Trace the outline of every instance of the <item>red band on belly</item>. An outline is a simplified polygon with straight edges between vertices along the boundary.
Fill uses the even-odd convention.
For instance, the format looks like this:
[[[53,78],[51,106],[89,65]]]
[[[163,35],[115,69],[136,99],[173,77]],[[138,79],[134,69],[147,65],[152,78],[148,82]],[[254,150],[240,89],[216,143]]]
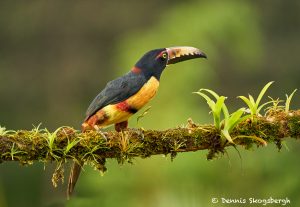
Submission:
[[[119,110],[131,113],[133,113],[133,114],[137,112],[138,110],[132,107],[125,101],[121,102],[117,104],[116,105],[117,109],[119,109]]]

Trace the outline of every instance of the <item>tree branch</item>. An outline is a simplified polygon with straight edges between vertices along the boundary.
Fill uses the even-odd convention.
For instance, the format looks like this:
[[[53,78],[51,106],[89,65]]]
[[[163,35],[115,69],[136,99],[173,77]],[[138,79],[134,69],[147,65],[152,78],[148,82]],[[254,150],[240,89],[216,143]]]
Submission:
[[[93,165],[101,171],[105,171],[105,158],[116,158],[121,164],[125,161],[129,161],[134,157],[139,157],[144,158],[159,154],[170,154],[173,159],[178,152],[187,152],[207,149],[209,151],[207,158],[212,159],[218,154],[223,153],[226,147],[234,145],[230,143],[222,141],[220,133],[213,125],[198,125],[189,120],[186,126],[162,131],[135,129],[129,129],[123,132],[116,132],[112,131],[105,133],[105,139],[100,133],[93,131],[82,133],[70,127],[62,127],[51,133],[45,129],[40,129],[36,128],[30,131],[26,130],[10,131],[0,130],[0,164],[4,161],[18,161],[22,164],[31,164],[35,161],[47,162],[50,161],[57,161],[58,165],[53,178],[54,185],[61,177],[62,165],[68,159],[80,160]],[[237,125],[231,134],[235,144],[243,146],[247,149],[254,145],[259,146],[265,143],[275,143],[280,150],[282,138],[292,137],[290,138],[300,139],[300,110],[286,112],[281,111],[272,113],[264,117],[256,117],[247,120]]]
[[[93,131],[81,133],[69,127],[62,127],[51,133],[44,129],[41,130],[37,128],[30,131],[23,130],[19,130],[15,132],[9,131],[3,131],[0,135],[0,161],[18,161],[22,163],[29,163],[36,160],[45,162],[46,161],[73,158],[85,161],[91,161],[106,158],[117,158],[120,162],[135,157],[140,157],[144,158],[152,155],[163,154],[169,154],[174,155],[178,152],[184,152],[202,150],[207,149],[214,153],[223,152],[225,147],[233,145],[229,143],[223,145],[220,138],[220,133],[211,125],[198,125],[189,120],[186,126],[162,131],[135,129],[129,129],[120,133],[112,131],[105,133],[106,139],[100,133]],[[249,149],[253,144],[262,145],[259,141],[246,136],[254,136],[259,137],[265,141],[271,143],[280,144],[281,138],[291,137],[296,139],[300,137],[300,110],[287,113],[281,112],[275,113],[266,117],[256,117],[254,121],[249,119],[239,124],[230,135],[235,138],[235,144],[244,146]]]

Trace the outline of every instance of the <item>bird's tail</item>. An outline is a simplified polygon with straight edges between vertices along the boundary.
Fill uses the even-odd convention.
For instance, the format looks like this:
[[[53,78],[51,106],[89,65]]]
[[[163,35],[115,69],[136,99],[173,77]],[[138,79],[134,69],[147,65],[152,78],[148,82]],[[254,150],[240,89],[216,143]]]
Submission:
[[[69,200],[75,188],[75,186],[79,177],[81,172],[81,168],[83,164],[83,162],[79,161],[80,162],[73,161],[68,182],[67,195],[67,199]],[[87,130],[88,125],[84,123],[83,122],[81,131],[83,132]]]
[[[78,163],[74,161],[73,160],[73,165],[72,165],[70,174],[68,183],[67,196],[68,201],[71,196],[74,190],[75,186],[80,174],[81,170],[81,165]]]

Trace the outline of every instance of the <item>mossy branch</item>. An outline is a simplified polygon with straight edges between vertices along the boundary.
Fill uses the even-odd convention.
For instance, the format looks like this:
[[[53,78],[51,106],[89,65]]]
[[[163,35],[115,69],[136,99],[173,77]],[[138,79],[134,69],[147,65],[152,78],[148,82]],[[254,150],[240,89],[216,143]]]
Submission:
[[[34,161],[40,161],[44,162],[53,161],[63,162],[69,159],[80,160],[86,162],[90,162],[97,166],[103,165],[106,158],[115,158],[120,162],[129,161],[134,157],[139,157],[144,158],[159,154],[169,154],[173,157],[179,152],[185,152],[201,150],[205,149],[209,150],[208,159],[212,158],[219,153],[223,153],[225,148],[234,144],[230,143],[222,143],[220,132],[212,125],[198,125],[189,120],[186,126],[162,131],[134,129],[129,129],[123,132],[117,132],[111,131],[106,133],[106,138],[96,131],[90,131],[82,133],[69,127],[62,127],[51,133],[44,129],[41,130],[37,128],[30,131],[23,130],[13,131],[2,131],[0,134],[0,161],[18,161],[23,164],[28,164]],[[274,113],[264,117],[256,117],[254,121],[251,119],[246,120],[237,125],[231,134],[235,144],[243,146],[248,149],[254,145],[265,145],[265,143],[274,143],[280,148],[282,139],[289,137],[297,139],[300,138],[300,110],[295,111]]]
[[[196,124],[190,119],[185,126],[175,128],[162,131],[137,129],[127,129],[121,132],[110,131],[105,133],[94,131],[88,131],[83,133],[70,127],[60,127],[52,133],[45,129],[39,129],[39,126],[31,130],[8,131],[0,127],[0,163],[7,161],[18,161],[22,164],[31,164],[35,161],[45,162],[52,161],[57,161],[57,166],[52,179],[54,186],[57,185],[58,180],[63,179],[63,163],[70,159],[83,163],[91,164],[101,171],[106,171],[105,162],[107,158],[115,158],[120,163],[131,162],[132,158],[137,157],[145,158],[153,155],[162,154],[166,155],[170,154],[172,159],[180,152],[188,152],[208,149],[207,159],[211,159],[224,153],[226,148],[231,146],[235,147],[240,145],[246,149],[252,148],[254,146],[265,146],[269,143],[273,143],[281,150],[283,138],[289,138],[300,139],[300,109],[293,111],[289,109],[291,100],[296,90],[293,91],[291,95],[287,95],[284,107],[278,104],[283,101],[278,99],[267,102],[261,105],[259,105],[261,99],[268,88],[274,82],[269,82],[261,91],[256,101],[250,94],[249,99],[243,96],[239,96],[247,105],[250,111],[250,115],[242,115],[248,110],[241,108],[231,114],[230,115],[224,102],[226,97],[220,96],[212,90],[206,89],[201,89],[196,93],[203,97],[207,102],[213,114],[214,120],[214,125],[202,125]],[[261,116],[259,112],[263,107],[272,103],[274,104],[268,107],[265,116]],[[208,95],[212,95],[217,101],[212,100]],[[222,111],[224,116],[224,120],[221,120],[221,115]],[[147,113],[148,109],[140,116],[144,116]]]
[[[108,158],[116,158],[120,164],[126,161],[130,162],[132,158],[137,157],[145,158],[153,155],[162,154],[166,155],[170,154],[172,159],[180,152],[186,152],[202,150],[208,149],[207,159],[211,159],[219,154],[223,154],[226,147],[239,145],[248,149],[254,146],[266,145],[266,143],[275,143],[280,150],[282,139],[288,137],[300,139],[300,110],[287,112],[281,111],[277,112],[275,111],[267,116],[248,119],[238,124],[231,133],[234,144],[222,141],[220,131],[214,125],[198,125],[189,120],[186,126],[162,131],[135,129],[131,129],[121,132],[110,131],[106,133],[104,138],[99,132],[93,131],[82,133],[70,127],[62,127],[51,133],[45,129],[34,128],[33,130],[4,131],[4,128],[0,128],[0,163],[7,161],[18,161],[22,164],[32,164],[34,160],[44,162],[53,161],[57,161],[57,167],[52,180],[55,186],[58,180],[63,178],[63,165],[68,159],[79,160],[85,163],[91,164],[101,171],[105,171],[105,160]]]

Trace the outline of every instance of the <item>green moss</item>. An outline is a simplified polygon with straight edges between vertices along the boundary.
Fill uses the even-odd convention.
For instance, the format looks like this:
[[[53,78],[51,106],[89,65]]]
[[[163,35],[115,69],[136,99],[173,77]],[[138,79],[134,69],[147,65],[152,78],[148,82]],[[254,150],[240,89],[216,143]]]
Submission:
[[[52,133],[45,129],[34,129],[30,131],[23,130],[6,132],[2,130],[2,135],[0,135],[0,163],[4,161],[18,161],[22,164],[29,165],[36,161],[44,162],[55,161],[57,166],[52,179],[54,186],[63,179],[64,165],[68,160],[77,160],[86,164],[90,164],[96,169],[102,172],[106,171],[105,163],[107,158],[112,158],[117,160],[121,164],[132,161],[135,157],[145,158],[159,154],[170,155],[172,160],[181,152],[187,152],[208,149],[207,159],[210,160],[225,154],[226,147],[234,145],[228,142],[223,143],[221,139],[220,131],[211,125],[198,125],[190,121],[186,126],[162,131],[129,129],[123,132],[107,132],[108,140],[104,139],[101,134],[95,131],[90,131],[82,133],[70,127],[62,127]],[[273,143],[280,149],[282,148],[282,140],[287,137],[300,138],[300,111],[291,111],[287,114],[282,110],[264,117],[258,117],[246,120],[238,124],[231,132],[231,137],[240,137],[234,140],[235,145],[240,145],[249,150],[255,146],[260,147],[264,142]]]
[[[290,136],[295,138],[298,139],[300,138],[300,117],[298,113],[297,116],[293,115],[292,116],[288,116],[288,120],[287,125],[288,129],[290,132]],[[299,110],[298,112],[300,113]]]

